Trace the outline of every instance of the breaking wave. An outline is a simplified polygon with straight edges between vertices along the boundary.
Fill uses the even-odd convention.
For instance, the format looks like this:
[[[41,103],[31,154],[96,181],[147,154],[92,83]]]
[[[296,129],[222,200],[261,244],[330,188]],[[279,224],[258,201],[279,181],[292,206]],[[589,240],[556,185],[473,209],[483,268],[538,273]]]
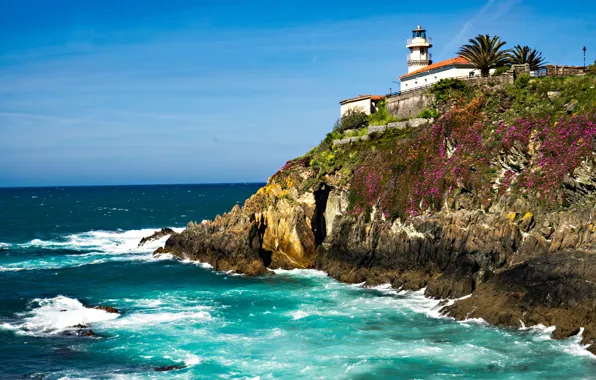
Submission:
[[[94,323],[115,319],[119,317],[119,314],[105,312],[107,311],[85,307],[79,300],[60,295],[54,298],[36,299],[30,302],[31,310],[17,315],[17,320],[12,323],[8,322],[0,324],[0,328],[7,330],[12,330],[19,334],[37,336],[43,336],[59,334],[69,330],[75,329],[77,325],[89,326]]]

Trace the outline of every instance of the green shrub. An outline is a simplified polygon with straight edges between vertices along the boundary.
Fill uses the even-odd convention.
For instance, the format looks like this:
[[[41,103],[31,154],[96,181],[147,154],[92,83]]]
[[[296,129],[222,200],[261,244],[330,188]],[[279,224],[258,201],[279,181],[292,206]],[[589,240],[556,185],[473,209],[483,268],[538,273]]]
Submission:
[[[449,78],[445,79],[442,79],[434,84],[429,91],[435,96],[436,101],[440,102],[444,102],[452,98],[457,94],[460,93],[466,89],[466,85],[463,81],[453,78]]]
[[[360,137],[363,136],[368,135],[368,128],[364,127],[366,128],[363,128],[359,130],[357,135]]]
[[[526,73],[525,73],[518,76],[515,82],[516,87],[520,89],[526,88],[527,87],[530,80],[530,76]]]
[[[342,132],[347,130],[354,129],[359,130],[368,126],[369,121],[369,117],[362,110],[358,109],[350,109],[339,119],[336,122],[334,126],[334,131]]]
[[[593,64],[588,65],[587,69],[587,73],[592,75],[596,75],[596,59]]]
[[[437,118],[438,116],[438,112],[436,109],[426,108],[417,116],[420,118],[430,119],[431,118]]]
[[[389,113],[386,107],[386,100],[381,100],[377,106],[377,111],[369,116],[369,125],[381,125],[386,124],[390,122],[397,121],[397,119]]]
[[[495,73],[494,71],[493,76],[500,76],[507,72],[511,67],[512,66],[505,65],[507,66],[503,66],[496,68]]]

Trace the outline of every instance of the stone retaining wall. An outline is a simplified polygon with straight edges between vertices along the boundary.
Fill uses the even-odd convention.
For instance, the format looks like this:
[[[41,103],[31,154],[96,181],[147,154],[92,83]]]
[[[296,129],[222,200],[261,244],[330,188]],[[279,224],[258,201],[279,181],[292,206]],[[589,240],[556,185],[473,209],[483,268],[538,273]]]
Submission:
[[[379,133],[389,129],[419,128],[419,127],[429,125],[433,123],[434,119],[415,118],[408,120],[399,122],[395,122],[389,123],[385,125],[376,125],[368,127],[368,135],[348,137],[347,138],[339,139],[333,141],[333,145],[342,145],[351,143],[356,141],[363,140],[368,140],[370,135],[374,133]]]

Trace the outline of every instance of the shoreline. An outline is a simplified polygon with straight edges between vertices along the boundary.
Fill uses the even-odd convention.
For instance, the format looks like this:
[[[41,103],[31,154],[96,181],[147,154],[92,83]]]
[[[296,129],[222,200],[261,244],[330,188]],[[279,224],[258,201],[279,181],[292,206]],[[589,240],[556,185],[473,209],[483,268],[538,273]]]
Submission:
[[[436,299],[425,295],[426,288],[415,290],[396,289],[392,287],[390,283],[378,285],[365,286],[366,282],[354,284],[344,282],[335,278],[323,270],[317,269],[302,269],[298,268],[290,269],[276,268],[278,269],[268,268],[269,271],[276,275],[290,274],[299,276],[305,273],[316,273],[315,277],[328,277],[340,284],[354,288],[365,290],[373,290],[398,296],[403,295],[413,295],[421,297],[424,301],[435,304],[426,310],[408,308],[416,313],[424,314],[427,318],[448,320],[460,324],[475,325],[478,327],[488,327],[493,329],[515,331],[519,332],[526,331],[537,334],[547,340],[554,342],[560,342],[568,346],[564,351],[572,355],[588,357],[593,360],[596,360],[596,356],[588,350],[589,344],[582,344],[581,338],[584,328],[582,327],[579,333],[562,340],[553,338],[552,333],[556,330],[556,325],[548,326],[541,324],[527,326],[521,321],[522,327],[505,327],[493,325],[482,318],[471,318],[462,320],[458,320],[452,316],[447,315],[447,311],[443,311],[444,308],[452,305],[458,301],[467,299],[471,297],[472,293],[456,299]],[[195,265],[208,270],[225,275],[240,276],[249,278],[254,276],[250,276],[240,273],[224,272],[215,270],[211,264],[199,261],[183,260],[170,254],[158,254],[157,257],[164,256],[164,260],[173,260],[185,264]],[[255,278],[262,278],[262,276],[258,276]]]

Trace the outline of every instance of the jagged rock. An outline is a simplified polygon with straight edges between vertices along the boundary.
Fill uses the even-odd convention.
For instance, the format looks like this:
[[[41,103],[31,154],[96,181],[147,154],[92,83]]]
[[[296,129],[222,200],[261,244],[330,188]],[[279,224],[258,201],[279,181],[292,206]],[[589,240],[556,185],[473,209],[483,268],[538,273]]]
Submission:
[[[79,333],[80,336],[85,336],[87,337],[96,336],[96,335],[93,330],[89,329],[90,330],[81,330]]]
[[[113,307],[105,306],[94,306],[93,309],[102,310],[106,312],[111,313],[120,314],[120,311],[117,309]]]
[[[76,325],[72,327],[76,329],[73,330],[67,330],[63,332],[63,335],[70,336],[92,337],[93,337],[97,336],[93,330],[91,329],[87,329],[88,326],[82,325]],[[84,326],[82,327],[79,326]]]
[[[534,218],[532,213],[528,212],[518,221],[520,228],[523,232],[528,232],[530,229],[534,227],[535,223]]]
[[[170,228],[163,228],[160,230],[155,232],[151,235],[146,237],[143,237],[140,241],[138,245],[138,247],[140,247],[147,243],[161,238],[170,235],[175,234],[175,231]]]

